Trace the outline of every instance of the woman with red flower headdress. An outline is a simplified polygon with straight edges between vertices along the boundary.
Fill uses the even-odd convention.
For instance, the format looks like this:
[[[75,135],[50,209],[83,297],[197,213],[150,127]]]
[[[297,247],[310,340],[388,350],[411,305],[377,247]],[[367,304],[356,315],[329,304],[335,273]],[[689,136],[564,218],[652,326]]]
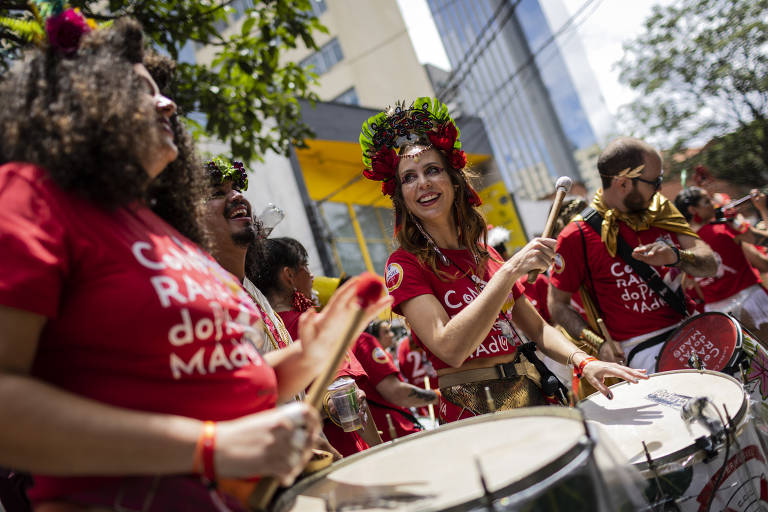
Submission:
[[[40,49],[31,50],[0,80],[0,248],[0,400],[3,422],[0,432],[0,466],[34,474],[34,484],[28,491],[35,509],[48,512],[104,509],[212,511],[246,509],[230,495],[219,491],[216,481],[270,475],[288,484],[303,468],[320,425],[316,412],[301,404],[273,409],[308,384],[314,373],[289,371],[290,361],[319,369],[325,355],[312,354],[300,344],[261,357],[261,318],[235,276],[225,271],[199,245],[206,245],[202,221],[206,176],[176,115],[176,105],[163,94],[149,70],[163,58],[145,54],[141,28],[135,20],[119,19],[109,28],[95,30],[79,14],[56,3],[53,20],[45,24],[51,33]],[[323,352],[336,341],[336,326],[358,313],[353,288],[346,288],[324,313],[305,316],[300,332]],[[365,311],[359,330],[387,303],[382,299]],[[12,486],[0,485],[1,509],[11,507],[2,494]]]
[[[554,258],[555,239],[536,238],[506,262],[487,243],[487,226],[478,208],[482,201],[469,182],[466,155],[461,149],[458,130],[445,105],[433,98],[419,98],[409,107],[401,105],[372,117],[363,124],[360,139],[366,178],[384,181],[383,192],[391,197],[395,213],[395,235],[400,247],[388,258],[385,276],[394,311],[405,316],[411,326],[414,340],[423,347],[437,372],[441,396],[439,409],[441,422],[449,422],[499,409],[546,403],[562,391],[557,381],[536,358],[531,344],[523,345],[518,328],[543,352],[555,360],[571,365],[610,399],[610,391],[603,383],[604,377],[617,376],[634,382],[645,376],[643,372],[596,360],[576,348],[556,330],[544,322],[522,293],[522,288],[516,281],[531,270],[544,271]],[[493,404],[489,404],[486,389],[490,391]]]

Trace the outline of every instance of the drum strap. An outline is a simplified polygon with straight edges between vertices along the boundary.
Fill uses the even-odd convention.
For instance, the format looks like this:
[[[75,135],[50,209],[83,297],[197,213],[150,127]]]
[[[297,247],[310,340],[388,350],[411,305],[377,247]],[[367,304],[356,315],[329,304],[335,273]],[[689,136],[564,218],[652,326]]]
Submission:
[[[417,418],[408,412],[402,409],[394,407],[390,405],[372,400],[366,397],[366,401],[371,405],[376,406],[380,408],[391,410],[398,413],[413,424],[415,428],[419,430],[423,430],[423,426],[419,422]]]
[[[632,247],[625,241],[623,237],[619,234],[617,238],[617,253],[649,286],[658,295],[674,310],[683,316],[684,318],[689,316],[681,286],[675,292],[665,283],[659,273],[649,265],[632,257]],[[593,208],[588,207],[581,214],[587,224],[600,235],[601,232],[602,216]]]
[[[626,362],[627,366],[630,366],[632,360],[635,355],[641,351],[659,344],[664,343],[674,330],[673,328],[640,343],[631,349],[627,355]]]

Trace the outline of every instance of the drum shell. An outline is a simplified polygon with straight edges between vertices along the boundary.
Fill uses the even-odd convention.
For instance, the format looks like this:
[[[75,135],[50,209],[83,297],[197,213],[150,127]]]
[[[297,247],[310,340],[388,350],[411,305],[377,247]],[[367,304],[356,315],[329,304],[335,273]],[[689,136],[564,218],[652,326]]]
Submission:
[[[572,507],[568,510],[615,510],[608,498],[592,455],[593,444],[584,433],[584,425],[578,412],[570,409],[549,407],[533,407],[475,417],[445,425],[433,431],[419,433],[378,446],[335,463],[331,467],[300,482],[277,499],[274,510],[280,512],[291,510],[326,510],[326,504],[320,503],[323,495],[335,500],[339,509],[386,510],[371,504],[357,507],[360,498],[373,502],[377,497],[376,493],[389,493],[392,481],[400,489],[413,485],[419,478],[431,485],[430,478],[448,478],[446,493],[469,483],[473,491],[458,499],[444,499],[435,492],[435,498],[395,504],[398,510],[439,511],[484,509],[484,499],[478,485],[477,460],[483,470],[493,500],[499,500],[499,510],[534,501],[546,494],[549,499],[558,485],[569,485],[575,475],[580,477],[579,485],[571,485],[569,497],[576,490],[588,495],[583,482],[588,481],[594,489],[594,502],[581,509]],[[514,450],[516,442],[525,443],[523,431],[528,433],[529,421],[547,418],[558,426],[564,437],[553,444],[565,448],[550,461],[547,454],[541,457],[543,464],[524,474],[519,471],[514,476],[499,478],[499,469],[508,463],[511,471],[516,461],[525,457]],[[457,440],[472,433],[474,458],[456,454]],[[391,459],[402,457],[397,474],[381,472]],[[496,433],[503,428],[507,437],[489,444],[487,428]],[[444,459],[450,468],[439,462],[443,459],[436,446],[442,446],[442,452],[457,455],[455,459]],[[414,464],[430,468],[427,473],[412,475]],[[538,433],[556,437],[557,429],[548,431],[538,426]],[[431,444],[427,454],[419,444]],[[348,495],[350,490],[364,494],[358,497]],[[520,440],[510,433],[520,433]],[[405,454],[411,454],[410,464]],[[510,456],[499,460],[505,453]]]

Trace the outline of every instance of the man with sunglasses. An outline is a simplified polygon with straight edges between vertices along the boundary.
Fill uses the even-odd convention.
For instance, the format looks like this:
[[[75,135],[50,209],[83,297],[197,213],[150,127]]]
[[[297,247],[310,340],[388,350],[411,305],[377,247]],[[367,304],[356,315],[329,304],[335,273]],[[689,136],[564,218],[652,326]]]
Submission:
[[[623,362],[632,367],[655,371],[656,358],[663,343],[692,308],[679,289],[682,272],[701,277],[713,275],[718,267],[710,247],[698,237],[672,203],[659,193],[663,178],[662,159],[655,149],[643,141],[627,136],[610,142],[597,161],[602,183],[589,208],[563,229],[559,236],[548,301],[552,321],[563,326],[570,335],[581,340],[603,360]],[[581,291],[593,306],[589,325],[571,304],[571,295]],[[601,317],[617,347],[616,352],[596,333],[595,320]]]

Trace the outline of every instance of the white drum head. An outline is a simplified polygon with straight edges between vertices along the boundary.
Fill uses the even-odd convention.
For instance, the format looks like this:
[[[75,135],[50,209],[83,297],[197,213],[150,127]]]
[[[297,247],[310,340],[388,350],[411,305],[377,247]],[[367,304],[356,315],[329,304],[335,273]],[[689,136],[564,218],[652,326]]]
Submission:
[[[397,510],[424,511],[446,509],[480,499],[483,495],[475,458],[480,461],[486,484],[491,492],[500,491],[537,473],[533,478],[541,480],[560,468],[551,469],[560,461],[569,462],[585,449],[579,442],[584,434],[584,427],[576,411],[546,407],[537,407],[523,410],[506,411],[456,422],[432,431],[413,435],[366,451],[336,463],[326,470],[297,484],[278,500],[275,511],[326,511],[326,500],[330,500],[340,509],[359,509],[369,511],[389,511],[395,503]]]
[[[705,396],[716,406],[725,419],[725,409],[737,425],[741,423],[746,412],[747,403],[742,385],[730,376],[711,371],[679,370],[654,374],[636,384],[624,382],[611,386],[614,397],[611,401],[599,393],[593,394],[580,403],[580,408],[587,419],[598,424],[629,462],[644,470],[647,464],[642,444],[644,440],[654,461],[661,464],[671,462],[696,451],[694,439],[710,433],[699,423],[687,426],[681,416],[682,405],[690,398]]]

